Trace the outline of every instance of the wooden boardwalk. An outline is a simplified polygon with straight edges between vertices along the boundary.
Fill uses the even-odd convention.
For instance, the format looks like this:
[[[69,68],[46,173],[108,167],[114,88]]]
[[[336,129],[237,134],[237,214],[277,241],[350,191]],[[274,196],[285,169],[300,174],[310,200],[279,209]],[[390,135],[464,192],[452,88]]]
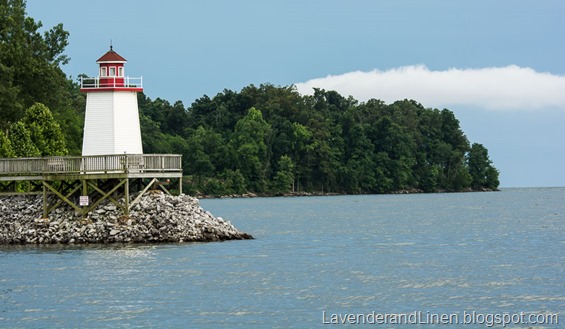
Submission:
[[[145,192],[151,188],[160,188],[169,193],[168,189],[163,185],[168,185],[171,179],[178,181],[178,193],[182,194],[182,155],[170,154],[125,154],[123,155],[84,156],[45,157],[35,158],[0,158],[0,195],[43,195],[43,217],[47,218],[50,212],[63,204],[67,204],[85,216],[104,200],[108,200],[114,203],[128,215],[131,208],[138,200],[131,200],[130,192]]]

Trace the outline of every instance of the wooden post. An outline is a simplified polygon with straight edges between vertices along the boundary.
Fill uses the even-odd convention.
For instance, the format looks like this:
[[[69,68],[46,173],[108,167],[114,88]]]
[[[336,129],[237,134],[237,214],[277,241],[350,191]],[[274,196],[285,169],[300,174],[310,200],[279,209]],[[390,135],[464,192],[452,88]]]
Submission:
[[[182,172],[179,178],[179,195],[182,195],[182,183],[183,179]],[[179,157],[178,166],[180,168],[182,168],[182,157],[183,156]]]
[[[47,218],[48,214],[47,194],[47,189],[45,185],[46,184],[42,184],[43,188],[43,218]]]
[[[125,203],[124,212],[126,216],[129,216],[129,203],[130,199],[129,192],[129,178],[126,178],[125,187],[125,194],[124,199],[125,197]]]

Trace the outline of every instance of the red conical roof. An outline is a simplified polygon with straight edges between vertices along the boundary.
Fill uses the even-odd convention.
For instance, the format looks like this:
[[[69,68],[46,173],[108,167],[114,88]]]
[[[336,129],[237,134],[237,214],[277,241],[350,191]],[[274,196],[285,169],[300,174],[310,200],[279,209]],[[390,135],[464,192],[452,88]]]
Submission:
[[[126,61],[126,59],[124,58],[114,51],[113,52],[112,46],[111,46],[109,51],[101,57],[98,59],[96,63],[105,62],[121,62],[125,63]]]

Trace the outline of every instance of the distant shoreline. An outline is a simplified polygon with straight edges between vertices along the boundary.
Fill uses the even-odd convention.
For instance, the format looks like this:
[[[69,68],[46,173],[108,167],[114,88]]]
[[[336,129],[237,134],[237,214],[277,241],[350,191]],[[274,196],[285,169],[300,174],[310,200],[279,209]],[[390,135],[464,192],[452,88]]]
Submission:
[[[483,188],[478,190],[470,189],[471,188],[458,191],[439,190],[434,192],[426,192],[420,189],[414,189],[401,190],[385,193],[364,193],[352,194],[344,193],[322,192],[293,192],[278,194],[255,193],[235,194],[222,195],[218,196],[211,195],[195,194],[194,197],[201,199],[215,199],[238,198],[254,198],[263,197],[267,198],[276,197],[300,197],[323,196],[335,196],[358,195],[387,195],[410,194],[427,194],[450,193],[463,193],[486,192],[499,192],[501,189],[494,189]]]

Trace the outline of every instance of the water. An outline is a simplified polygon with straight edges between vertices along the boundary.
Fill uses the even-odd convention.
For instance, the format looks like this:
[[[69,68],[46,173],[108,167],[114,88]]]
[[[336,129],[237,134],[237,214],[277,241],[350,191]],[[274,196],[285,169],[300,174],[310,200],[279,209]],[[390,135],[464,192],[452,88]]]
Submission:
[[[390,195],[202,200],[201,205],[214,214],[229,220],[239,228],[254,235],[256,240],[200,244],[61,246],[0,246],[0,327],[5,328],[215,328],[307,328],[328,326],[332,315],[363,314],[458,314],[462,320],[464,312],[483,314],[559,314],[560,325],[521,325],[517,327],[554,328],[565,324],[565,188],[509,189],[493,193]],[[482,323],[468,324],[465,328],[485,328],[488,324],[484,317]],[[421,322],[416,327],[452,327]],[[380,328],[399,327],[394,324],[384,325]]]

